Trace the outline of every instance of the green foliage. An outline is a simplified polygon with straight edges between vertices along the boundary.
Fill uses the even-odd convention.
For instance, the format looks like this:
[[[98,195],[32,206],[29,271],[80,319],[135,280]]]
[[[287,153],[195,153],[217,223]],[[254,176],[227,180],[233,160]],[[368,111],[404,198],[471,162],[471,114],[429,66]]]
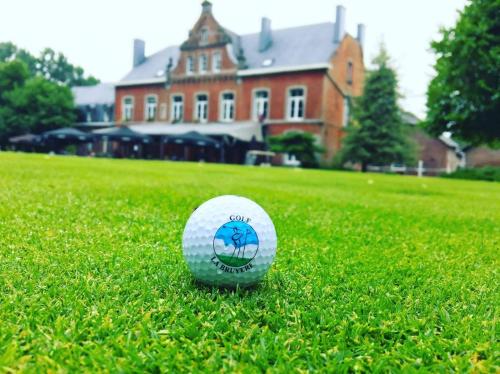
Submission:
[[[489,166],[489,167],[463,169],[461,169],[449,174],[444,174],[441,176],[447,178],[460,179],[479,180],[500,182],[500,167],[493,167]]]
[[[8,63],[0,63],[0,142],[6,142],[8,137],[29,132],[38,133],[60,127],[71,126],[75,120],[75,115],[73,97],[70,89],[66,86],[62,86],[39,77],[28,79],[28,72],[26,66],[21,62],[15,60]]]
[[[40,76],[50,81],[70,86],[88,86],[98,84],[99,80],[92,76],[85,77],[84,70],[78,66],[72,65],[62,53],[57,53],[53,50],[49,48],[45,48],[38,57],[31,55],[28,51],[19,48],[10,42],[0,43],[0,62],[8,62],[14,60],[18,60],[24,62],[28,68],[31,76]]]
[[[435,67],[436,76],[429,85],[427,95],[427,104],[428,110],[426,127],[437,136],[445,131],[452,131],[454,136],[473,144],[487,143],[493,146],[500,146],[500,41],[500,0],[472,0],[461,14],[455,27],[441,30],[441,40],[432,42],[432,47],[437,56]]]
[[[364,172],[369,164],[384,165],[395,163],[409,163],[413,161],[413,148],[410,142],[405,128],[402,123],[400,112],[397,102],[398,97],[397,90],[397,78],[394,70],[388,66],[389,57],[383,45],[379,54],[373,62],[378,68],[368,74],[365,84],[363,96],[354,101],[353,120],[344,141],[340,157],[343,163],[349,162],[360,163]]]
[[[269,143],[270,147],[273,152],[293,154],[301,162],[301,166],[308,168],[314,168],[319,166],[317,154],[324,152],[324,149],[316,144],[316,140],[312,134],[305,132],[291,131],[280,135],[269,137]]]
[[[499,258],[500,184],[493,183],[281,168],[248,168],[239,166],[39,156],[0,152],[0,372],[87,372],[92,373],[197,372],[326,372],[330,373],[381,372],[481,373],[498,371],[498,332]],[[263,206],[273,219],[278,235],[277,259],[261,284],[254,289],[233,291],[199,286],[194,282],[182,257],[181,239],[184,226],[193,209],[210,198],[223,194],[235,194],[249,197]]]

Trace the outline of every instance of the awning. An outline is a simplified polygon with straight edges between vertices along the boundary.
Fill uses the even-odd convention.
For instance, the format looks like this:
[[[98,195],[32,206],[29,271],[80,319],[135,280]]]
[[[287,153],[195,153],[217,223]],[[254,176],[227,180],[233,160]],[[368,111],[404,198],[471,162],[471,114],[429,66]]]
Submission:
[[[169,135],[164,137],[164,143],[193,145],[220,148],[220,143],[213,139],[207,136],[201,135],[199,132],[192,131],[185,134],[175,135]]]
[[[40,136],[28,133],[29,134],[26,134],[9,138],[9,142],[13,144],[31,144],[38,143],[40,140]]]
[[[192,123],[174,124],[158,123],[154,124],[148,123],[132,125],[130,127],[133,131],[147,135],[156,136],[164,136],[185,134],[194,131],[202,135],[209,136],[229,136],[237,140],[245,142],[249,142],[253,139],[259,142],[263,141],[261,125],[253,122],[235,122],[233,123],[219,123],[197,124]],[[106,130],[98,130],[93,133],[100,133]]]
[[[111,141],[132,142],[138,142],[149,143],[151,140],[149,136],[143,133],[137,132],[126,126],[122,126],[120,127],[116,127],[93,131],[95,135],[102,138],[104,137]]]
[[[43,133],[42,136],[45,139],[71,140],[84,141],[92,141],[92,135],[81,131],[77,129],[73,128],[62,128]]]

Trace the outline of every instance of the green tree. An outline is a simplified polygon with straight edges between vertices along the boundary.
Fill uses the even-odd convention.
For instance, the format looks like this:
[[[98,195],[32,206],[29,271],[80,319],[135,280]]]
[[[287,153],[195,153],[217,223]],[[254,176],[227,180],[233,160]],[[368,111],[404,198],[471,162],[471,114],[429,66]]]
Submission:
[[[26,66],[21,61],[14,61],[7,63],[0,63],[0,141],[5,142],[8,137],[28,132],[38,133],[55,128],[69,126],[75,122],[75,114],[73,98],[71,91],[67,86],[48,81],[41,77],[28,78],[29,73]]]
[[[286,153],[293,155],[300,161],[302,166],[308,168],[313,168],[319,166],[317,158],[317,153],[323,153],[324,149],[316,144],[315,139],[312,134],[295,131],[291,131],[281,135],[273,136],[269,138],[270,147],[273,152]]]
[[[412,147],[402,123],[400,112],[397,102],[398,97],[397,88],[397,77],[395,72],[389,65],[389,56],[382,45],[380,52],[373,62],[377,68],[368,74],[365,83],[363,96],[356,101],[354,107],[352,124],[344,140],[340,156],[342,163],[348,162],[361,163],[362,170],[366,172],[368,164],[385,165],[412,161]]]
[[[500,145],[500,0],[472,0],[460,15],[459,19],[454,27],[441,30],[441,39],[432,43],[432,48],[438,57],[434,67],[436,75],[429,85],[427,95],[427,105],[428,109],[426,127],[433,134],[438,135],[445,131],[451,131],[455,137],[474,144],[486,143],[492,145]]]
[[[32,55],[28,51],[19,48],[11,42],[0,43],[0,62],[8,62],[14,60],[18,60],[24,62],[28,68],[31,76],[41,76],[50,81],[67,85],[71,87],[76,86],[88,86],[98,84],[99,80],[92,76],[86,77],[83,69],[78,66],[72,65],[62,53],[58,53],[49,48],[45,48],[40,54],[38,58]]]

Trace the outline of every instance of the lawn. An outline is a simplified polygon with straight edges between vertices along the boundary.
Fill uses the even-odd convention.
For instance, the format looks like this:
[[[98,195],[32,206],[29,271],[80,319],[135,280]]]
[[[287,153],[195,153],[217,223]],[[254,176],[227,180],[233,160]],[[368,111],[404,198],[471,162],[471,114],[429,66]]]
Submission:
[[[21,370],[73,372],[84,367],[89,372],[197,371],[254,372],[268,370],[282,372],[315,370],[336,371],[368,370],[373,371],[500,371],[498,336],[500,217],[500,184],[495,183],[351,173],[179,163],[93,159],[0,153],[0,372]],[[183,259],[181,245],[182,228],[193,209],[206,200],[220,194],[236,194],[249,197],[264,207],[275,222],[279,243],[276,261],[264,281],[254,289],[230,291],[200,286],[194,282]]]

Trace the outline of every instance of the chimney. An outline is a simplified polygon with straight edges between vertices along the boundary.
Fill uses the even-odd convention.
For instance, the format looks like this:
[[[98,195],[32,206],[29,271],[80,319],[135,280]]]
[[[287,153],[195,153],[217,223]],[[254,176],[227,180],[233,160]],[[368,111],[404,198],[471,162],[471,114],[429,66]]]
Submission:
[[[133,48],[133,67],[135,67],[141,64],[145,59],[145,42],[142,40],[138,39],[134,39]]]
[[[357,39],[363,50],[364,50],[366,28],[364,24],[358,24],[357,29]]]
[[[345,28],[346,8],[341,5],[340,5],[336,7],[336,20],[334,28],[334,42],[339,44],[342,40],[345,34]]]
[[[262,19],[260,36],[259,39],[259,50],[260,52],[264,52],[266,50],[271,46],[272,42],[272,38],[271,21],[269,18],[263,17]]]
[[[212,3],[208,1],[204,0],[202,4],[202,13],[212,13]]]

